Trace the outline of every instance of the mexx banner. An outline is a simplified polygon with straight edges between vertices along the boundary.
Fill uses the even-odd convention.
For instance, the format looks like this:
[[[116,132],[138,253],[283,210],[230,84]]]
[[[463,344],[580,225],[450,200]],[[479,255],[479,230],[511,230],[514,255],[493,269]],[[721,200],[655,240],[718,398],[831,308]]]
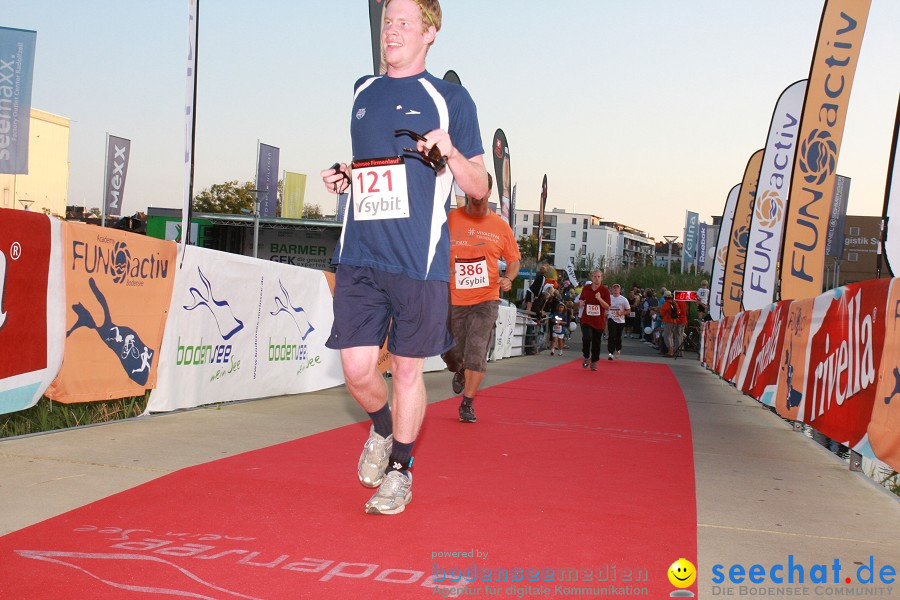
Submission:
[[[184,261],[178,273],[160,354],[158,385],[149,398],[147,412],[167,411],[213,403],[298,393],[340,385],[344,380],[339,352],[325,347],[333,321],[331,292],[325,274],[320,271],[250,258],[191,246],[186,249]]]
[[[776,103],[771,122],[761,166],[759,180],[750,229],[745,275],[743,281],[743,305],[746,310],[760,309],[774,301],[777,278],[777,267],[781,249],[785,217],[800,120],[807,84],[806,79],[794,83],[784,90]]]
[[[28,150],[34,61],[35,57],[36,31],[0,27],[0,142],[0,174],[28,174]]]
[[[540,197],[540,203],[538,223],[537,225],[538,229],[538,239],[537,260],[540,261],[542,251],[544,224],[544,215],[547,198],[547,176],[545,173],[542,183],[542,189]]]
[[[104,195],[104,215],[122,216],[122,202],[124,195],[124,189],[130,156],[131,140],[114,136],[108,136],[107,143],[106,173]]]
[[[749,160],[745,169],[740,192],[735,210],[726,259],[723,289],[723,311],[726,316],[734,316],[742,310],[742,293],[750,225],[759,177],[763,151],[762,149],[754,153]]]
[[[810,298],[822,293],[825,253],[825,238],[839,154],[850,96],[871,0],[827,0],[822,15],[817,42],[811,65],[804,108],[800,123],[798,150],[795,159],[783,242],[780,295],[784,299]]]
[[[723,317],[723,295],[725,276],[726,257],[728,250],[728,242],[730,237],[734,215],[740,193],[741,183],[733,187],[728,194],[719,229],[713,262],[710,289],[710,315],[713,320],[717,320]]]
[[[682,249],[682,272],[689,271],[689,265],[694,265],[696,257],[699,220],[699,216],[697,212],[686,211],[686,217]]]
[[[67,403],[110,399],[143,395],[146,389],[155,387],[157,359],[175,275],[176,245],[172,242],[116,230],[69,222],[63,225],[63,269],[65,280],[65,318],[66,336],[63,367],[45,395],[54,400]]]
[[[306,182],[306,175],[290,172],[284,172],[284,179],[283,202],[281,216],[284,218],[293,218],[298,219],[302,217],[304,199]]]
[[[256,185],[259,210],[259,216],[265,218],[273,218],[277,216],[277,199],[279,164],[279,148],[260,143],[258,151],[258,160]]]
[[[886,185],[883,215],[886,226],[884,233],[884,253],[889,271],[893,274],[896,269],[900,275],[900,149],[898,149],[898,136],[900,136],[900,97],[898,97],[897,113],[895,120],[892,146]]]
[[[513,229],[514,225],[514,216],[511,212],[511,189],[510,156],[508,144],[505,134],[501,129],[497,129],[495,133],[492,146],[493,148],[493,158],[495,173],[495,186],[500,195],[501,216]]]
[[[0,209],[0,348],[4,349],[0,354],[0,415],[32,407],[39,400],[58,372],[62,361],[65,336],[64,321],[64,296],[62,266],[61,221],[42,214],[10,209]]]

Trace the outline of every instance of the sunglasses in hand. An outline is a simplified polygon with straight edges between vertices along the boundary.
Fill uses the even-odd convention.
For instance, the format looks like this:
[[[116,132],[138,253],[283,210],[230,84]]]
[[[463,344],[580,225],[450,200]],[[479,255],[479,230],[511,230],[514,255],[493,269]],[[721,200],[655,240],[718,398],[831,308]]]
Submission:
[[[403,148],[404,151],[416,153],[430,166],[437,172],[446,167],[447,157],[442,155],[437,145],[431,147],[427,153],[418,151],[417,149]],[[425,137],[417,133],[407,129],[399,129],[395,131],[395,137],[406,135],[415,140],[424,142],[428,141]]]

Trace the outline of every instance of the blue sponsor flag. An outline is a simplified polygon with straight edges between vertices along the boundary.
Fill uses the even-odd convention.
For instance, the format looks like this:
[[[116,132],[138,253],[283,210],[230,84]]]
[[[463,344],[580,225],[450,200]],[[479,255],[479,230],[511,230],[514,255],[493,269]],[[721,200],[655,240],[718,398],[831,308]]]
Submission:
[[[259,216],[265,218],[276,218],[277,204],[277,194],[279,167],[279,158],[280,152],[279,148],[260,143],[259,145],[256,189],[259,202]]]
[[[686,211],[686,219],[684,231],[684,242],[682,248],[682,272],[689,271],[689,265],[694,264],[696,254],[699,217],[697,212]]]
[[[0,27],[0,174],[28,174],[28,149],[33,73],[36,39],[36,31]]]

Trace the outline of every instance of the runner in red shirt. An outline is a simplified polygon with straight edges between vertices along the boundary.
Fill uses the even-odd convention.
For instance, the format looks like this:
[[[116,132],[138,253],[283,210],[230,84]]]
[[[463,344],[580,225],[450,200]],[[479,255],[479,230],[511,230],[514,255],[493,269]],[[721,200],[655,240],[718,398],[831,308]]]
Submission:
[[[582,367],[587,369],[590,363],[590,369],[596,371],[601,348],[602,335],[606,325],[607,315],[610,305],[610,292],[606,286],[602,285],[603,271],[597,268],[591,275],[592,283],[584,286],[577,302],[584,308],[580,321],[582,330],[583,345],[582,350],[583,358]]]

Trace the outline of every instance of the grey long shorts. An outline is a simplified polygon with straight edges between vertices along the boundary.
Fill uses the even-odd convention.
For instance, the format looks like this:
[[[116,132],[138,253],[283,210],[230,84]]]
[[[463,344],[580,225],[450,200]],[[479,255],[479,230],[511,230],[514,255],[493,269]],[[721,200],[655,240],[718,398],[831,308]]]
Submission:
[[[500,301],[494,300],[466,306],[452,305],[450,311],[450,329],[456,345],[452,351],[456,357],[461,358],[465,368],[473,371],[486,372],[487,357],[489,346],[498,316]]]

